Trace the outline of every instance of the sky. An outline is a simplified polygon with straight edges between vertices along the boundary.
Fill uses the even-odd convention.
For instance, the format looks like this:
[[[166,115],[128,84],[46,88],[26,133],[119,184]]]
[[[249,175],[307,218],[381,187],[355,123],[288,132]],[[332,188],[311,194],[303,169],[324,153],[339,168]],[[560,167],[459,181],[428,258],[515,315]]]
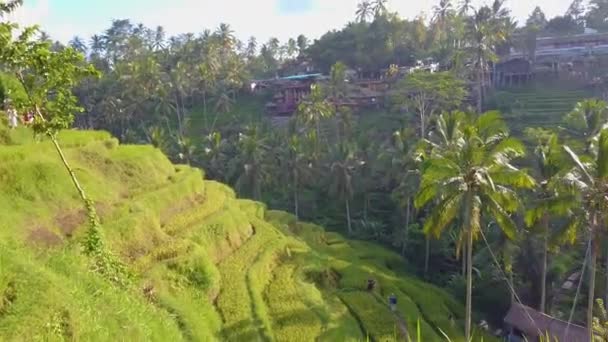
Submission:
[[[113,19],[129,19],[135,23],[142,23],[150,27],[162,25],[170,35],[189,32],[198,33],[208,28],[213,30],[222,22],[230,24],[238,38],[245,40],[254,35],[259,41],[266,41],[271,37],[276,37],[283,41],[302,33],[311,38],[317,38],[327,31],[333,29],[339,29],[354,18],[357,4],[360,0],[168,0],[24,0],[24,6],[11,15],[11,19],[24,25],[39,24],[53,39],[66,42],[76,35],[87,38],[108,28]],[[523,22],[535,6],[540,6],[548,18],[565,13],[572,0],[506,0],[506,4],[519,21]],[[389,0],[388,6],[391,11],[397,11],[402,17],[413,18],[422,13],[429,16],[433,6],[440,0]],[[476,5],[485,4],[491,0],[472,0]]]

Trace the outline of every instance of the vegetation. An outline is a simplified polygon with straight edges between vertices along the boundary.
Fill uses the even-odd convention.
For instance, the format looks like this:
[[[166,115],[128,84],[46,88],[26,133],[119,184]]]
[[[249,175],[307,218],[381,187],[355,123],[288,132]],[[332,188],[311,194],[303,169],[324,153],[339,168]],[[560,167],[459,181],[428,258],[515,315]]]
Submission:
[[[8,22],[0,22],[0,94],[6,110],[35,115],[30,127],[18,127],[0,118],[0,337],[9,340],[391,340],[443,341],[493,340],[486,332],[475,331],[476,321],[485,320],[497,328],[510,304],[517,301],[576,323],[586,322],[590,334],[606,325],[594,317],[593,305],[601,289],[608,298],[608,280],[595,278],[602,261],[607,207],[608,105],[587,86],[532,84],[527,88],[495,90],[490,74],[501,56],[515,47],[535,61],[537,36],[576,33],[589,26],[606,31],[606,1],[592,1],[587,10],[576,0],[564,15],[549,19],[537,7],[519,28],[501,0],[477,7],[440,0],[429,18],[401,19],[384,0],[360,2],[352,22],[311,42],[303,34],[282,44],[274,37],[260,47],[254,37],[242,43],[227,23],[212,31],[167,38],[164,30],[120,20],[88,42],[76,36],[66,47],[34,28],[22,28]],[[264,104],[273,94],[249,86],[253,82],[301,72],[304,64],[330,76],[315,84],[286,123],[265,116]],[[387,89],[366,108],[358,108],[348,99],[357,78],[378,78]],[[589,301],[584,315],[576,311],[578,295],[567,293],[560,285],[573,276]],[[22,1],[0,1],[0,19],[20,5]],[[392,293],[399,299],[394,312],[385,301]],[[589,265],[588,280],[583,280],[580,264]],[[600,78],[593,90],[605,87]]]

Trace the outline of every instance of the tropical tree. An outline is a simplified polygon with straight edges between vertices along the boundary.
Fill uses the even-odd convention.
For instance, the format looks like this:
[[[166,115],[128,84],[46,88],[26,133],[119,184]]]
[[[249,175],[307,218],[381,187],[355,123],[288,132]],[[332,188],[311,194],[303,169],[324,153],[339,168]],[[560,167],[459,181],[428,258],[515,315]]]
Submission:
[[[433,7],[433,14],[432,21],[437,25],[439,42],[443,42],[445,37],[447,36],[448,21],[453,14],[453,6],[450,0],[439,0],[439,3]]]
[[[394,99],[396,105],[407,109],[416,113],[418,117],[419,133],[419,138],[424,139],[428,131],[431,120],[435,115],[441,111],[448,111],[458,108],[462,102],[466,94],[463,82],[455,77],[455,75],[449,72],[430,73],[422,71],[418,71],[410,75],[399,83],[395,92],[397,95]]]
[[[77,36],[75,36],[69,43],[70,47],[71,47],[78,52],[81,53],[86,56],[87,50],[87,46],[83,39]]]
[[[329,170],[331,177],[331,181],[330,192],[338,199],[343,201],[345,205],[345,211],[347,223],[348,234],[352,235],[353,231],[352,226],[352,221],[350,203],[354,193],[353,184],[353,177],[358,165],[353,146],[352,146],[345,143],[337,145],[331,150],[330,157],[330,165]]]
[[[601,241],[606,224],[608,209],[608,198],[605,193],[608,188],[608,129],[603,129],[599,134],[596,145],[591,149],[591,157],[580,156],[568,146],[563,147],[576,166],[563,177],[564,184],[568,185],[577,199],[571,210],[571,220],[568,227],[568,236],[573,238],[578,230],[585,226],[591,246],[591,252],[589,262],[589,285],[587,315],[587,324],[589,336],[593,336],[593,307],[595,299],[596,267]]]
[[[269,148],[266,144],[266,140],[263,134],[258,127],[254,126],[246,129],[246,133],[240,133],[239,136],[237,156],[234,161],[237,163],[233,171],[236,175],[235,188],[242,194],[256,200],[261,200],[262,188],[269,178],[267,171],[266,159]]]
[[[524,145],[517,140],[508,136],[507,129],[498,112],[488,112],[463,125],[461,129],[462,138],[458,142],[459,149],[444,151],[435,149],[423,165],[421,186],[415,200],[416,207],[421,208],[434,199],[439,199],[424,224],[424,229],[427,234],[440,235],[448,225],[456,220],[463,223],[462,230],[466,237],[467,269],[465,338],[470,341],[471,335],[472,291],[472,257],[474,239],[481,231],[482,217],[495,220],[508,238],[514,238],[516,228],[510,214],[518,209],[519,201],[515,189],[520,188],[532,188],[535,184],[534,180],[525,172],[515,167],[512,163],[513,159],[524,155]]]
[[[369,1],[365,0],[358,3],[356,13],[356,20],[360,22],[367,22],[368,18],[369,18],[373,15],[372,10],[373,12],[372,3]]]
[[[372,4],[372,9],[375,17],[385,16],[388,11],[388,10],[387,6],[388,0],[374,0]]]
[[[15,11],[17,8],[23,4],[23,0],[7,0],[9,1],[2,0],[4,1],[0,1],[0,18]]]
[[[334,113],[334,109],[331,103],[326,98],[321,88],[316,85],[311,85],[311,93],[308,98],[301,102],[296,113],[298,120],[302,122],[315,132],[316,137],[315,142],[316,147],[315,150],[318,155],[320,152],[320,139],[322,138],[321,129],[321,125],[324,120],[331,117]]]
[[[472,5],[472,0],[462,0],[459,5],[458,12],[459,10],[459,15],[464,16],[468,15],[470,12],[475,10],[473,6]]]
[[[565,120],[568,127],[568,134],[578,141],[583,141],[585,145],[585,152],[589,153],[593,147],[594,140],[598,135],[606,126],[608,123],[608,103],[602,100],[596,99],[586,99],[576,104],[574,110],[566,115]]]
[[[536,165],[536,172],[537,186],[531,208],[528,209],[525,219],[528,226],[532,227],[536,225],[540,225],[540,233],[542,241],[542,258],[540,272],[540,287],[541,291],[540,298],[539,311],[545,313],[547,309],[547,274],[549,247],[549,243],[553,233],[550,225],[552,217],[561,216],[567,214],[570,205],[571,196],[566,196],[555,187],[559,182],[559,177],[561,177],[561,172],[565,165],[565,161],[562,147],[556,134],[547,132],[539,129],[531,129],[526,133],[532,138],[537,138],[537,145],[534,151],[534,158]]]
[[[308,38],[305,35],[301,34],[297,37],[297,41],[298,51],[300,55],[303,55],[305,51],[309,44]]]

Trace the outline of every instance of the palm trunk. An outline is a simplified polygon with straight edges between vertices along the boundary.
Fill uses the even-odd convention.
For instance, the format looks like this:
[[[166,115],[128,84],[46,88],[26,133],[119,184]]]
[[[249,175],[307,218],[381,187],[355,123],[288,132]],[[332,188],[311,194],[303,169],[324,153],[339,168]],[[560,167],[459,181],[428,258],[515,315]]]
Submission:
[[[430,254],[430,239],[427,235],[426,237],[425,250],[425,254],[424,273],[425,277],[427,276],[429,268]]]
[[[604,302],[605,308],[608,308],[608,251],[607,249],[606,256],[605,264],[606,270],[606,285]],[[607,243],[608,245],[608,240]]]
[[[483,96],[483,74],[482,76],[483,71],[481,70],[481,66],[478,68],[480,68],[478,72],[478,89],[477,108],[478,114],[482,114]]]
[[[549,217],[546,212],[543,218],[543,227],[544,231],[543,242],[541,273],[541,298],[540,305],[539,309],[541,313],[546,313],[546,288],[548,256],[548,245],[549,223]]]
[[[182,123],[180,111],[180,106],[179,99],[177,94],[177,92],[175,96],[176,104],[176,114],[178,125],[178,130],[180,138],[180,140],[183,136]]]
[[[466,264],[467,266],[466,257],[466,253],[467,249],[466,242],[461,252],[461,255],[460,255],[462,263],[462,276],[465,277],[466,275]]]
[[[590,273],[589,276],[589,290],[588,294],[587,317],[587,325],[588,335],[590,339],[590,342],[593,342],[593,311],[595,299],[595,293],[596,271],[597,255],[598,249],[597,242],[595,238],[595,222],[594,222],[590,238],[592,239],[591,244],[591,256],[589,268]],[[597,219],[594,217],[594,221]]]
[[[299,209],[298,182],[298,175],[297,168],[298,167],[294,168],[294,208],[295,212],[296,222],[299,221]]]
[[[409,226],[410,214],[410,210],[411,202],[409,198],[407,199],[406,210],[405,224],[404,231],[404,239],[402,243],[402,255],[405,256],[406,249],[408,237]]]
[[[466,291],[465,298],[466,296],[465,319],[465,341],[471,341],[471,332],[472,310],[472,272],[473,256],[472,252],[473,244],[473,234],[471,221],[473,212],[472,208],[473,200],[473,194],[469,192],[466,196],[465,201],[465,226],[463,227],[466,231],[466,261],[467,265],[466,270]]]
[[[351,224],[350,207],[349,200],[348,197],[345,201],[346,210],[347,220],[348,234],[351,235],[352,235],[352,228]]]

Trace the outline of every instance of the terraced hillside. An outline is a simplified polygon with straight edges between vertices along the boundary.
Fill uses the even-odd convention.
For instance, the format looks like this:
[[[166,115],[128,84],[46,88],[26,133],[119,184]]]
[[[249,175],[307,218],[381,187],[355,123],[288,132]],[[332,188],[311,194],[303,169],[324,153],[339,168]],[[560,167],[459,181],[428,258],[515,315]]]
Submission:
[[[592,96],[592,92],[581,89],[559,89],[549,86],[543,86],[537,85],[536,87],[516,88],[505,91],[501,91],[496,94],[496,104],[498,108],[502,110],[505,118],[508,122],[513,133],[519,135],[523,134],[524,130],[529,127],[549,127],[553,128],[563,124],[563,119],[564,115],[572,110],[577,102]]]
[[[324,341],[403,340],[407,328],[414,334],[418,320],[425,341],[442,341],[440,329],[460,342],[463,307],[445,292],[408,276],[404,262],[399,256],[373,244],[349,240],[310,224],[296,223],[290,214],[266,210],[263,204],[237,199],[230,188],[218,183],[205,180],[201,171],[187,166],[174,166],[157,150],[148,146],[119,145],[115,139],[103,132],[64,132],[60,136],[67,154],[90,195],[96,199],[107,244],[127,265],[133,276],[132,285],[125,289],[112,286],[89,269],[88,261],[80,252],[79,238],[84,232],[85,215],[65,171],[47,141],[33,141],[28,130],[17,130],[0,136],[0,340],[13,341],[47,340],[118,341],[214,341]],[[394,292],[399,298],[398,313],[392,313],[385,304],[385,297]],[[373,292],[367,292],[364,285],[371,276],[379,284]]]

